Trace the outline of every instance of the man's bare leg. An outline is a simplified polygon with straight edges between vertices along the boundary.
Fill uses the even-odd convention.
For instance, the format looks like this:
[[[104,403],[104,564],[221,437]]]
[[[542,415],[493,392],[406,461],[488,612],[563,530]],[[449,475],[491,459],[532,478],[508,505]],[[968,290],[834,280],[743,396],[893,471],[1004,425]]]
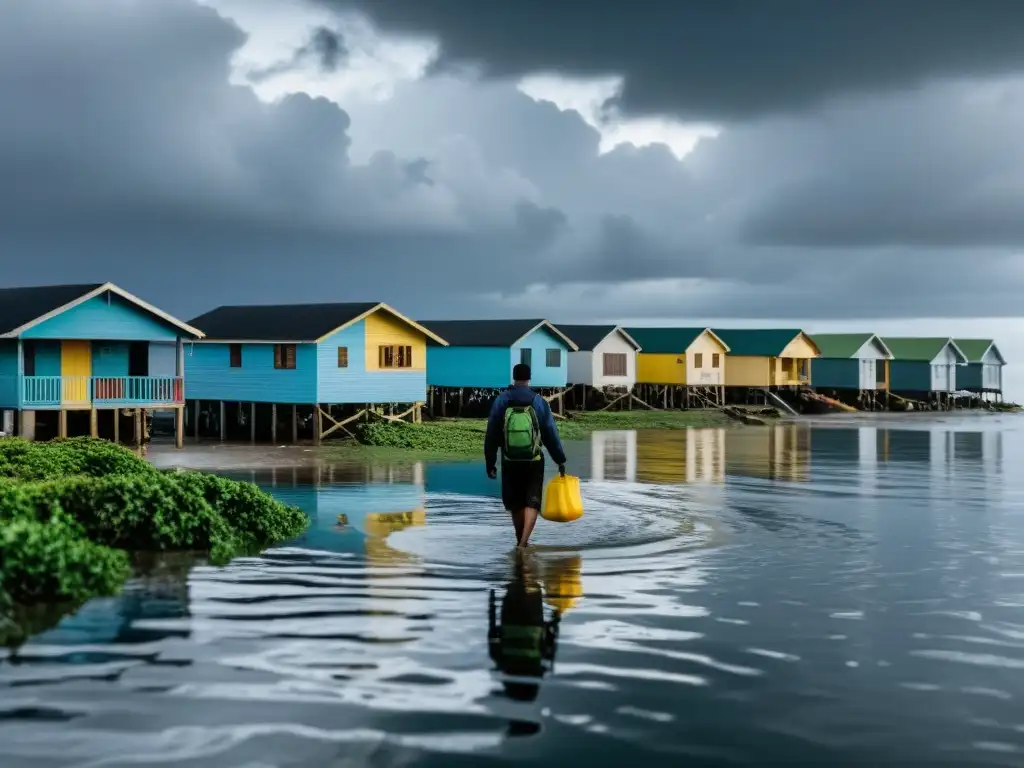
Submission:
[[[531,536],[537,520],[538,510],[527,506],[522,512],[522,529],[519,536],[519,547],[524,547],[528,546],[530,536]]]
[[[522,510],[511,511],[512,519],[516,535],[517,547],[522,538],[524,529],[524,511]]]

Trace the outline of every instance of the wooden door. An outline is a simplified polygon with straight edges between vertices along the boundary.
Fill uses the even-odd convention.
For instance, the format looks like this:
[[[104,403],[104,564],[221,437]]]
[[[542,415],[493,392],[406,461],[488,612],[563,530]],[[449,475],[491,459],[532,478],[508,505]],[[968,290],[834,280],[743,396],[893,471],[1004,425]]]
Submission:
[[[87,404],[89,400],[89,378],[91,374],[91,345],[90,341],[74,340],[63,340],[61,344],[61,404]]]

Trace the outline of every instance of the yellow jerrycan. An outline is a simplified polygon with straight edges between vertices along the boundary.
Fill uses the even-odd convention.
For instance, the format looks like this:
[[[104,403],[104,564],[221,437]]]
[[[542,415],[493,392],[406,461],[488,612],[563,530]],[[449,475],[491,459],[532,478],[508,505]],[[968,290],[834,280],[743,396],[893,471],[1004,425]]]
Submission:
[[[546,488],[541,515],[546,520],[554,522],[571,522],[580,518],[583,514],[583,508],[578,477],[560,474],[551,479]]]

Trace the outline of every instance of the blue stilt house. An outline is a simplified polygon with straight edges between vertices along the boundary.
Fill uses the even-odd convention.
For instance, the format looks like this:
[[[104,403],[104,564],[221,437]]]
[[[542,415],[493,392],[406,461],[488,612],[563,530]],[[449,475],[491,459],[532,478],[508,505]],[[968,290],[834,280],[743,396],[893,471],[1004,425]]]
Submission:
[[[441,391],[442,413],[450,393],[455,392],[460,400],[468,390],[492,392],[510,385],[512,366],[521,362],[532,366],[532,387],[541,390],[561,390],[566,388],[568,375],[568,353],[578,351],[578,346],[552,323],[542,319],[502,320],[422,321],[425,326],[448,342],[446,346],[432,344],[427,347],[427,382],[432,392]],[[485,400],[490,398],[471,394],[472,398]]]
[[[175,412],[179,447],[183,433],[183,408],[185,401],[184,345],[202,337],[202,332],[111,283],[0,289],[0,411],[4,412],[3,431],[30,439],[86,434],[117,439],[132,436],[137,443],[144,438],[143,411],[169,409]]]
[[[417,419],[426,396],[427,342],[444,347],[446,340],[382,302],[275,305],[222,306],[189,321],[207,335],[196,346],[185,362],[190,383],[189,406],[196,428],[191,434],[214,433],[225,439],[231,431],[256,441],[258,419],[265,428],[258,430],[277,442],[280,415],[289,420],[293,442],[298,439],[299,423],[309,422],[314,443],[334,432],[345,432],[345,424],[368,409],[395,415]],[[287,406],[290,414],[279,414],[279,405]]]

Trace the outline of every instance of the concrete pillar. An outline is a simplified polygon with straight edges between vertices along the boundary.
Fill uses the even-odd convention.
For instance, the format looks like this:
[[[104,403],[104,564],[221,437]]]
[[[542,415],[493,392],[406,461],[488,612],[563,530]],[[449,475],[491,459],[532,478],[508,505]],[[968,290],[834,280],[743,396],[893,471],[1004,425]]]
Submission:
[[[32,410],[22,410],[18,412],[17,422],[18,420],[18,435],[23,438],[29,441],[34,441],[36,432],[36,412]]]

